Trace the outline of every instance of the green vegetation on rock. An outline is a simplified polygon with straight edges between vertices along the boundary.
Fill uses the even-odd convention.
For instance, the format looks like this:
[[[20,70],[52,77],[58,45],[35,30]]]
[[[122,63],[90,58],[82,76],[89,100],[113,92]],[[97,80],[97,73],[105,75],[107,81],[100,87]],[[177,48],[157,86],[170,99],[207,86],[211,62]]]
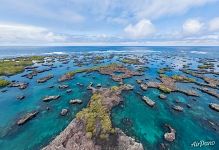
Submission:
[[[29,57],[20,57],[12,59],[8,59],[0,60],[0,76],[4,75],[5,76],[12,75],[23,72],[26,66],[28,66],[33,65],[33,61],[36,61],[43,60],[44,57],[42,56],[33,56]]]
[[[195,82],[195,79],[190,78],[183,76],[177,75],[173,75],[172,78],[177,81],[188,82]]]
[[[10,84],[10,81],[4,80],[5,79],[0,79],[0,87],[4,87]]]
[[[165,93],[170,93],[172,90],[167,87],[163,85],[159,85],[158,89],[159,87],[159,91],[160,90]]]
[[[138,60],[140,59],[134,58],[125,58],[121,60],[123,63],[132,64],[138,65],[139,64],[143,64]]]
[[[86,125],[86,130],[88,138],[89,137],[98,136],[102,139],[104,139],[108,137],[110,133],[113,133],[114,131],[113,127],[112,129],[112,124],[110,118],[109,112],[108,111],[102,104],[101,100],[103,97],[99,94],[93,94],[93,95],[91,98],[89,106],[78,113],[77,112],[76,118],[79,119],[84,120]]]

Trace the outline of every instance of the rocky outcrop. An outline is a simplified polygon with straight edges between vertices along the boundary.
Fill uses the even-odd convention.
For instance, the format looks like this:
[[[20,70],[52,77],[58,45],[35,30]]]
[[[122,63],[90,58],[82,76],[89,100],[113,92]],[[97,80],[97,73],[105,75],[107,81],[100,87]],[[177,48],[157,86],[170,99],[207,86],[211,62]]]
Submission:
[[[52,77],[53,79],[53,75],[48,75],[48,76],[41,78],[36,81],[39,83],[43,83],[51,79]]]
[[[72,99],[74,100],[70,100],[69,103],[72,104],[82,104],[82,100],[78,99]]]
[[[35,117],[36,117],[36,115],[40,112],[38,111],[34,111],[26,114],[17,121],[17,125],[22,125],[26,123],[28,121]]]
[[[140,86],[142,90],[147,90],[148,86],[147,88],[147,84],[143,83],[141,83]]]
[[[68,113],[68,109],[62,109],[60,113],[60,115],[64,116]]]
[[[210,103],[209,106],[210,108],[218,112],[219,112],[219,104],[214,103]]]
[[[149,98],[145,96],[142,97],[142,98],[146,104],[150,106],[151,107],[153,107],[155,104],[156,103]]]
[[[132,138],[125,135],[121,130],[117,129],[112,129],[111,125],[110,114],[110,110],[115,106],[119,104],[121,100],[120,95],[123,90],[130,90],[131,85],[125,85],[117,86],[109,88],[103,88],[101,87],[97,89],[92,87],[92,83],[89,87],[93,94],[87,108],[85,108],[77,114],[75,119],[67,126],[65,130],[60,133],[49,145],[43,148],[43,150],[97,150],[108,149],[131,150],[143,150],[142,144],[137,142]],[[108,130],[110,127],[110,133]],[[101,129],[104,128],[104,131]],[[89,131],[92,129],[92,132]]]
[[[178,106],[173,105],[175,106],[172,106],[172,109],[176,110],[174,111],[182,112],[183,110],[183,108],[182,107],[177,105]]]
[[[11,87],[18,87],[20,89],[26,89],[28,85],[28,83],[18,82],[13,82],[8,86]]]
[[[43,99],[44,102],[48,102],[54,100],[56,100],[60,98],[60,95],[55,95],[57,96],[47,96],[44,98]]]
[[[59,85],[59,87],[58,85],[59,89],[65,89],[69,87],[68,85]]]
[[[15,97],[19,100],[22,100],[26,97],[23,95]]]
[[[203,87],[201,88],[196,88],[203,92],[215,97],[219,99],[219,94],[214,90],[212,90],[208,88]]]
[[[166,132],[164,135],[164,139],[169,142],[173,142],[175,139],[175,133],[176,133],[175,129],[174,129],[169,125],[165,125],[170,131],[171,132]]]
[[[160,94],[159,97],[161,99],[166,99],[167,96],[163,94]]]
[[[42,149],[43,150],[100,150],[104,148],[104,144],[103,146],[95,144],[91,138],[88,137],[90,136],[86,134],[85,127],[84,123],[82,121],[75,119],[65,128],[65,130],[60,133],[51,143]],[[113,148],[111,149],[126,150],[144,150],[144,149],[141,143],[136,142],[133,138],[129,137],[122,132],[121,130],[116,128],[115,130],[115,134],[117,134],[116,138],[117,138],[116,142]]]

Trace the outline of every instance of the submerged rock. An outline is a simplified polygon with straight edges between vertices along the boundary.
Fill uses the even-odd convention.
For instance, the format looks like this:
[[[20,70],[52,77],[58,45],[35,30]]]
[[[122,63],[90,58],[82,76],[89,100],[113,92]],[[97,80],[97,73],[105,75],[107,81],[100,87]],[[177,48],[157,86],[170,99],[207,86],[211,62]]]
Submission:
[[[219,104],[214,103],[210,103],[209,106],[210,108],[218,112],[219,112]]]
[[[161,99],[166,99],[167,96],[163,94],[160,94],[159,97]]]
[[[145,102],[147,104],[152,107],[155,105],[155,102],[153,101],[149,98],[145,96],[142,97],[142,98]]]
[[[15,97],[19,100],[22,100],[26,97],[23,95],[21,96],[20,96]]]
[[[40,112],[38,111],[34,111],[29,113],[28,113],[22,117],[17,121],[17,125],[22,125],[26,123],[28,121],[35,117],[36,117],[36,115]]]
[[[96,87],[101,87],[101,86],[100,82],[99,85],[98,83]]]
[[[56,99],[60,98],[60,95],[55,95],[57,96],[47,96],[44,98],[43,99],[44,102],[48,102],[52,100],[56,100]]]
[[[66,93],[71,93],[72,91],[72,89],[68,89],[67,91],[66,89]]]

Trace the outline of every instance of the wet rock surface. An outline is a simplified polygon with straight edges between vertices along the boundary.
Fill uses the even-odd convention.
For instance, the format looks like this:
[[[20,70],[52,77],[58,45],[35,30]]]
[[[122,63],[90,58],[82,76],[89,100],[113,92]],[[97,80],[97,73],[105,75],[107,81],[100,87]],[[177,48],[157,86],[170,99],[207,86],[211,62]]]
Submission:
[[[48,102],[54,100],[56,100],[60,98],[60,95],[57,95],[53,96],[47,96],[43,98],[44,103],[45,102]]]
[[[210,103],[209,106],[210,108],[218,112],[219,112],[219,104],[214,103]]]
[[[166,132],[164,135],[164,139],[169,142],[173,142],[175,140],[175,136],[176,132],[175,129],[174,129],[169,125],[165,125],[169,130],[169,132]]]
[[[36,115],[40,112],[38,111],[34,111],[26,114],[17,121],[17,125],[23,125],[24,124],[35,117],[36,117]]]

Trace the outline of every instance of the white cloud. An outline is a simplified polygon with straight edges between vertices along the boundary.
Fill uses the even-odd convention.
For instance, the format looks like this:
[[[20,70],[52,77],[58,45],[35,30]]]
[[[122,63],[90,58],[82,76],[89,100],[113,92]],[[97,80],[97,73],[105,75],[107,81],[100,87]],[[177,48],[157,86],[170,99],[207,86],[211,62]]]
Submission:
[[[150,20],[143,19],[138,22],[138,23],[134,25],[130,24],[126,27],[125,28],[124,30],[127,35],[132,38],[143,38],[151,35],[155,32],[155,28],[153,24],[152,24]]]
[[[39,27],[27,25],[15,24],[10,24],[0,23],[0,44],[6,44],[4,43],[14,44],[18,44],[23,43],[21,44],[30,43],[48,43],[64,41],[65,39],[65,37],[61,35],[59,35],[47,30],[46,28]]]
[[[209,30],[212,31],[219,31],[219,17],[212,19],[209,23]]]
[[[203,28],[204,24],[198,20],[194,19],[189,19],[185,21],[183,25],[183,29],[184,33],[189,34],[195,34],[200,33],[200,32]]]
[[[136,13],[139,18],[146,17],[146,18],[155,19],[161,17],[161,16],[170,15],[182,14],[186,12],[190,9],[194,7],[202,6],[203,5],[212,2],[216,1],[214,0],[150,0],[148,1],[142,1],[137,4],[139,4],[138,8],[138,12]],[[135,2],[134,0],[133,2]],[[134,4],[133,6],[135,6]]]

